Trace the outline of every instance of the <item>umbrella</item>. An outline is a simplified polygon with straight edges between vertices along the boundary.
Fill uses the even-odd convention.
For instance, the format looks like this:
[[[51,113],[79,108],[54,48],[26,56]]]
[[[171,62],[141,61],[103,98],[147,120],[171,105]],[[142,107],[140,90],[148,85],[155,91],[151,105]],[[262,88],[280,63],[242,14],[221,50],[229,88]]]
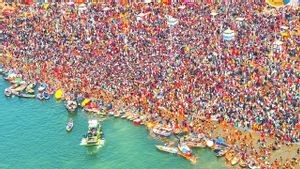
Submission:
[[[105,7],[104,9],[103,7],[103,11],[107,11],[111,9],[109,7]]]
[[[177,8],[181,9],[185,9],[185,8],[184,4],[183,6],[180,6]]]
[[[219,14],[215,11],[213,11],[209,14],[213,16],[215,16]]]

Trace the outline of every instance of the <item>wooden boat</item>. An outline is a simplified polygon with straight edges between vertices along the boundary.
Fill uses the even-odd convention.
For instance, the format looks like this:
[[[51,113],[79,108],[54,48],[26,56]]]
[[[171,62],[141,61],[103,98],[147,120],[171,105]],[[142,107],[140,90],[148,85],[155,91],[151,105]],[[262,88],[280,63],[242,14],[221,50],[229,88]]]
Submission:
[[[66,127],[66,131],[69,132],[72,130],[74,125],[72,120],[70,120],[69,122],[68,120]]]
[[[120,119],[124,119],[127,118],[128,115],[126,113],[120,117],[122,118]]]
[[[189,147],[198,148],[203,148],[207,146],[206,143],[207,142],[198,142],[188,141],[190,142],[185,142]]]
[[[168,132],[163,130],[159,128],[153,128],[152,132],[153,130],[153,134],[154,133],[161,136],[168,137],[171,135],[171,132]]]
[[[35,91],[33,89],[29,88],[30,89],[26,89],[26,93],[31,94],[33,94]]]
[[[230,149],[230,147],[226,147],[228,148],[222,149],[217,153],[216,154],[217,157],[221,157],[225,155]]]
[[[33,89],[36,85],[36,84],[37,83],[33,82],[31,83],[27,86],[25,90],[27,92],[25,93],[30,93],[31,94],[35,92]]]
[[[178,151],[178,155],[180,155],[185,158],[191,161],[192,164],[196,164],[197,160],[197,158],[196,157],[191,155],[187,155],[183,153],[180,151]]]
[[[238,164],[239,160],[240,162],[241,156],[238,152],[233,158],[231,161],[231,165],[235,165]]]
[[[159,149],[159,150],[174,154],[176,154],[178,151],[179,150],[175,147],[170,147],[166,146],[156,145],[157,149]]]
[[[115,112],[114,115],[114,117],[120,117],[120,113],[119,112]]]
[[[231,161],[233,158],[235,154],[235,151],[233,150],[231,150],[225,154],[225,157],[227,161]]]
[[[23,91],[26,87],[26,85],[22,85],[14,89],[11,89],[13,93],[14,92],[18,92]]]

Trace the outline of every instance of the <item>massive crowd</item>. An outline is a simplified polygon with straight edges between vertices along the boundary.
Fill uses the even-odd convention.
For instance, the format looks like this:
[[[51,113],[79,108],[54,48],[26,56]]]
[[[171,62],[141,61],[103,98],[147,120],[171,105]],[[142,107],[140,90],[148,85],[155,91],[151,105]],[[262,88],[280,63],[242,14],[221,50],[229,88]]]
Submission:
[[[299,30],[300,11],[290,7],[286,7],[265,11],[265,3],[257,1],[253,2],[245,1],[228,5],[211,5],[201,4],[171,5],[134,3],[130,7],[120,6],[87,5],[85,10],[78,10],[77,5],[71,4],[57,4],[46,7],[41,5],[23,6],[19,7],[15,14],[3,18],[4,23],[1,27],[4,38],[1,43],[5,46],[4,53],[7,57],[4,66],[12,69],[20,74],[26,81],[38,81],[46,83],[54,90],[60,89],[110,103],[117,107],[126,107],[132,109],[137,109],[148,115],[146,121],[152,122],[157,121],[191,131],[197,131],[197,121],[204,119],[210,119],[239,128],[250,129],[272,137],[283,143],[294,143],[299,141],[300,115],[299,87],[300,81],[299,60],[300,50],[299,46],[300,36],[294,30]],[[235,39],[227,41],[222,37],[222,33],[229,28],[235,32]],[[174,26],[168,26],[166,15],[178,19],[178,24]],[[274,50],[274,42],[282,42],[281,50]]]

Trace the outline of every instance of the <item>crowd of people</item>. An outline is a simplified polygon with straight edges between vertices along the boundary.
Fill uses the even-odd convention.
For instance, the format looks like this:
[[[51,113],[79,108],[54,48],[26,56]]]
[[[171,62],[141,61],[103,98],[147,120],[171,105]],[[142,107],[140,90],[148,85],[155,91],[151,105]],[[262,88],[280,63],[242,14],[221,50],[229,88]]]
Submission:
[[[48,84],[54,91],[61,88],[66,92],[81,94],[85,97],[112,103],[116,107],[124,107],[141,111],[147,115],[147,121],[152,122],[156,121],[178,127],[193,132],[197,132],[197,122],[203,119],[212,120],[238,128],[256,131],[276,139],[280,142],[286,144],[299,142],[300,116],[300,95],[299,91],[300,79],[299,63],[300,47],[299,25],[300,10],[290,7],[285,7],[278,9],[267,10],[264,2],[257,1],[253,2],[245,1],[227,5],[219,4],[178,4],[166,5],[155,3],[134,3],[129,6],[123,6],[95,4],[89,4],[80,9],[77,4],[58,3],[46,7],[42,5],[18,6],[15,13],[3,18],[2,32],[4,37],[1,42],[4,47],[4,54],[7,58],[3,62],[4,66],[18,72],[26,81],[39,81]],[[222,36],[223,32],[229,28],[235,32],[234,40],[225,40]],[[167,21],[169,15],[178,20],[178,24],[170,26]],[[274,50],[274,44],[277,40],[282,43],[279,50]]]

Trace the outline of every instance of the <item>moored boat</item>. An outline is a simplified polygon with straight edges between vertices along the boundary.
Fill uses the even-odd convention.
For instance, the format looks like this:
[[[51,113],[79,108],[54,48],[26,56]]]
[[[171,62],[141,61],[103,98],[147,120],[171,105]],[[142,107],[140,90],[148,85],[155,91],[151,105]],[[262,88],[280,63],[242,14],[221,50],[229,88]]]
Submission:
[[[168,137],[171,135],[171,132],[169,132],[159,128],[153,128],[153,133],[154,133],[161,136]]]
[[[187,155],[183,153],[180,151],[178,151],[178,155],[180,155],[185,158],[191,161],[192,164],[196,164],[197,160],[197,158],[195,156],[191,155]]]
[[[240,161],[241,157],[241,156],[238,152],[233,158],[231,161],[231,165],[235,165]]]
[[[84,136],[81,141],[81,144],[79,145],[88,146],[95,146],[104,145],[104,135],[102,134],[101,127],[101,126],[97,119],[96,121],[95,119],[93,120],[89,120],[88,123],[89,123],[88,127],[88,131]]]
[[[235,154],[235,151],[233,150],[231,150],[225,154],[225,157],[227,161],[231,161],[233,158]]]
[[[36,91],[34,91],[34,86],[35,88],[36,84],[37,83],[34,82],[30,83],[28,86],[27,84],[26,90],[25,88],[26,93],[32,94]]]
[[[69,120],[67,123],[66,127],[66,131],[70,132],[73,128],[74,124],[72,120]]]
[[[20,85],[19,87],[12,89],[11,88],[12,92],[18,92],[23,91],[26,87],[25,83],[24,85]]]
[[[174,154],[176,154],[178,151],[179,150],[175,147],[171,147],[167,146],[156,145],[157,149],[159,149],[159,150]]]
[[[192,155],[192,151],[186,144],[180,143],[179,145],[178,143],[178,148],[180,152],[187,156],[191,156]]]

